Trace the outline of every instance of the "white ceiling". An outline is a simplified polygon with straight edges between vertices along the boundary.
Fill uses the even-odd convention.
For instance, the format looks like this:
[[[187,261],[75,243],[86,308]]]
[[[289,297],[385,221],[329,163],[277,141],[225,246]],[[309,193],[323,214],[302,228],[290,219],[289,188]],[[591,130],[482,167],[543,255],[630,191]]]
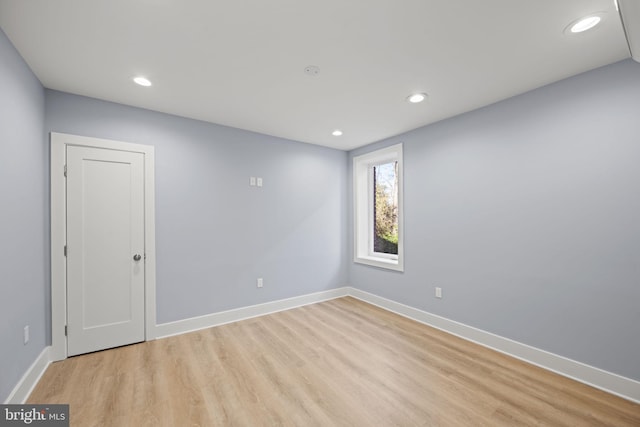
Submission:
[[[614,0],[228,0],[0,0],[0,25],[45,87],[310,143],[347,150],[379,140],[516,95],[541,86],[631,56]],[[595,12],[604,12],[601,24],[588,32],[566,35],[564,30],[570,22]],[[430,97],[421,104],[411,105],[404,99],[413,92],[427,92]],[[148,89],[133,84],[133,76],[146,75],[154,84]],[[321,68],[317,76],[306,75],[303,69],[311,64]],[[340,138],[330,135],[336,127],[345,132]]]

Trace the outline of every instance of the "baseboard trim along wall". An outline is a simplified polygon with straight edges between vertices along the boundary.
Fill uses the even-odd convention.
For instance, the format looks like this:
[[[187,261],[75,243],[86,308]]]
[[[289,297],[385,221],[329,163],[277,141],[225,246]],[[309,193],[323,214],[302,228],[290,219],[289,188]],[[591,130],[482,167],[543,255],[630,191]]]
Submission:
[[[640,404],[640,382],[545,351],[433,314],[351,287],[344,287],[230,310],[158,325],[156,327],[156,337],[164,338],[282,311],[346,296],[350,296],[392,312],[513,357]],[[51,362],[50,346],[44,348],[39,356],[25,373],[5,402],[5,404],[23,404]]]
[[[195,331],[247,319],[315,303],[342,297],[348,295],[348,287],[342,287],[310,294],[264,303],[196,317],[157,325],[156,330],[156,338],[163,338],[171,336]]]
[[[51,346],[47,346],[42,351],[38,357],[28,369],[14,388],[4,403],[7,404],[24,404],[32,391],[51,362],[50,353]]]
[[[395,313],[475,343],[583,383],[640,404],[640,382],[597,368],[533,347],[436,315],[360,290],[350,287],[347,292],[350,296]]]

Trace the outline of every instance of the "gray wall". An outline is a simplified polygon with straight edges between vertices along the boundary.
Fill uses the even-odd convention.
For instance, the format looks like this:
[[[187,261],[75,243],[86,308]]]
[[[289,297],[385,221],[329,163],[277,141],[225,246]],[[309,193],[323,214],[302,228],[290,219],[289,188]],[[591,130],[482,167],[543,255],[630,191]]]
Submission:
[[[45,130],[152,145],[156,151],[157,320],[163,323],[274,300],[296,296],[347,285],[346,172],[347,153],[212,124],[54,91],[46,90]],[[264,188],[249,187],[249,176],[263,176]],[[257,277],[264,277],[264,288],[256,289]]]
[[[45,305],[45,293],[49,283],[48,220],[47,153],[43,131],[44,117],[44,89],[0,29],[0,151],[0,246],[0,402],[4,402],[15,385],[44,348],[46,344],[45,319],[48,310]],[[23,328],[29,324],[31,339],[27,345],[23,345]]]
[[[351,152],[349,157],[399,142],[404,142],[405,204],[405,273],[396,273],[360,265],[350,266],[350,283],[354,287],[640,381],[640,65],[628,60],[553,84],[518,97]],[[443,300],[434,299],[434,286],[443,287]]]
[[[640,381],[640,223],[640,65],[628,60],[557,83],[521,96],[348,153],[53,91],[45,90],[0,31],[0,196],[0,401],[5,398],[50,339],[48,159],[48,132],[55,131],[153,145],[156,149],[158,323],[349,285]],[[351,156],[399,142],[405,142],[405,273],[398,273],[352,264]],[[248,176],[263,176],[265,188],[248,187]],[[31,326],[31,343],[22,345],[22,327]],[[433,299],[433,286],[443,286],[444,299]],[[265,278],[265,288],[256,290],[255,278]]]

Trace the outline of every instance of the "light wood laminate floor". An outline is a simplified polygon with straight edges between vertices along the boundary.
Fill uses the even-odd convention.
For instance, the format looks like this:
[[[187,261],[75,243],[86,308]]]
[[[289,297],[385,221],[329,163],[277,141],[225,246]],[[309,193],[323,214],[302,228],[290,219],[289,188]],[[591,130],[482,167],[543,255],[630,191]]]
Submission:
[[[640,426],[640,406],[349,297],[347,297],[178,336],[75,357],[51,364],[30,397],[29,403],[69,403],[71,426],[453,426]]]

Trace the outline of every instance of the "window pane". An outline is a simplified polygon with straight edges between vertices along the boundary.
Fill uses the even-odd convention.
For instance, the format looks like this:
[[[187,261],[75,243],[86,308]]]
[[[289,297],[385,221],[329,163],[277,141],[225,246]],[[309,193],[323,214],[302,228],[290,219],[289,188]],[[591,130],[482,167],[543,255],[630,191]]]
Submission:
[[[404,271],[403,230],[403,190],[402,186],[403,178],[402,174],[403,168],[402,143],[361,155],[353,158],[354,208],[354,262],[397,271]]]
[[[373,232],[374,238],[373,246],[374,252],[398,255],[398,161],[377,165],[373,167],[374,215],[374,228]]]

